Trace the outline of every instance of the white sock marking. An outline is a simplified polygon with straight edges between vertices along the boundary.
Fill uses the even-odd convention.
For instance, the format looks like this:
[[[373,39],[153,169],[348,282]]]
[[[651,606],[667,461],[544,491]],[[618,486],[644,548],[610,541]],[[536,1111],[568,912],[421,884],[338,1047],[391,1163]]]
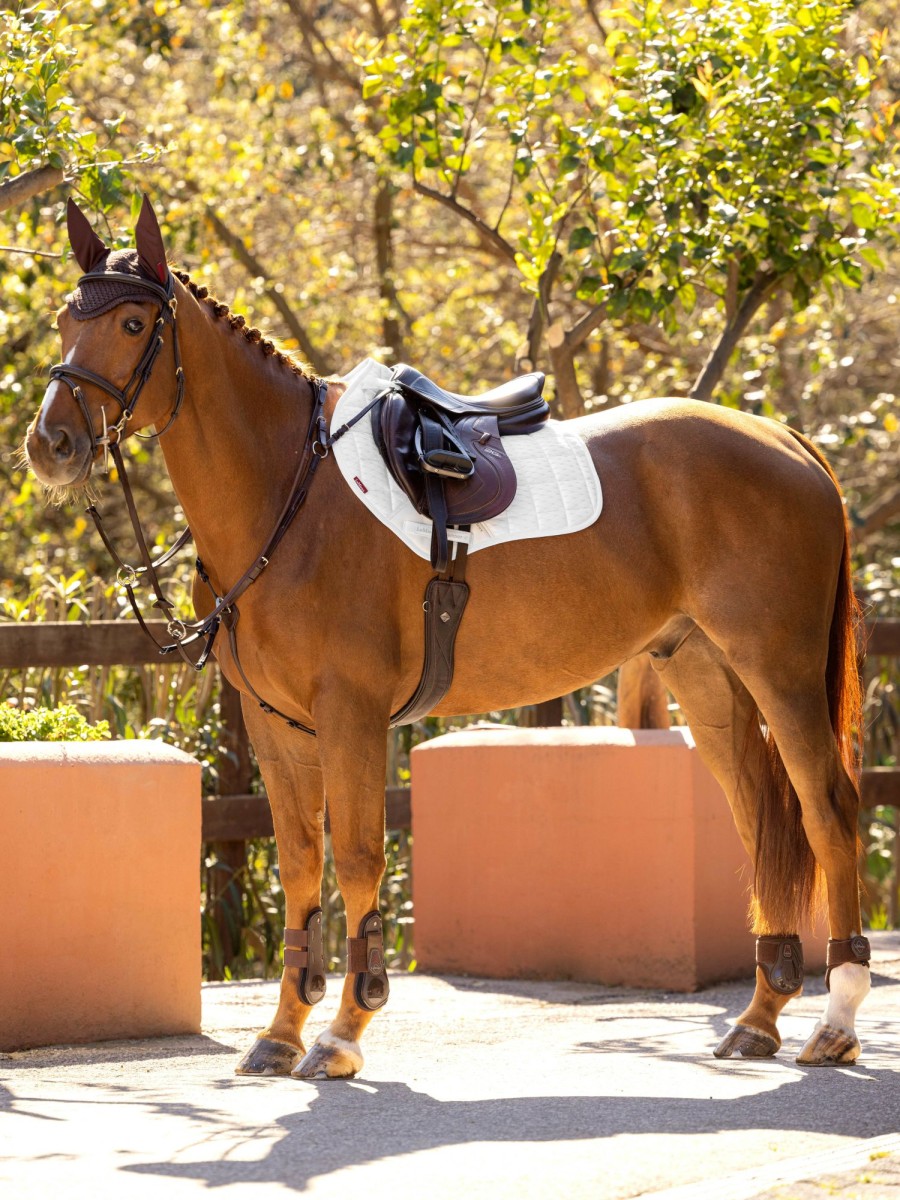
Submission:
[[[356,1071],[361,1069],[364,1061],[359,1043],[342,1039],[326,1028],[317,1038],[317,1043],[331,1048],[338,1049],[350,1059]]]
[[[832,969],[830,977],[830,988],[822,1021],[824,1025],[845,1031],[854,1031],[856,1014],[860,1005],[870,990],[870,972],[868,968],[858,963],[844,963]]]

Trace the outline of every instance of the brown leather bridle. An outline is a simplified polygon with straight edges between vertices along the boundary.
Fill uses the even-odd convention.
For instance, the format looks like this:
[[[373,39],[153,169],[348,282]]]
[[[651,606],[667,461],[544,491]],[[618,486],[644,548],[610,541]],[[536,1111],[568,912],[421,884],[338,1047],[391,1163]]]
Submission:
[[[151,280],[118,272],[87,274],[79,278],[78,287],[101,279],[105,282],[126,284],[131,291],[136,288],[146,292],[160,304],[157,318],[141,357],[125,387],[120,389],[97,373],[76,364],[60,363],[50,368],[50,379],[61,381],[69,387],[83,414],[91,440],[92,457],[103,447],[106,465],[111,447],[120,441],[164,343],[163,333],[166,322],[172,325],[176,383],[176,396],[171,415],[163,428],[153,435],[137,435],[149,438],[162,436],[178,416],[184,398],[184,376],[177,333],[176,303],[171,272],[167,276],[165,286]],[[108,428],[104,406],[102,435],[98,437],[81,388],[80,382],[90,383],[105,392],[116,401],[120,409],[120,418]],[[115,443],[109,440],[112,432],[117,434]]]
[[[221,623],[226,623],[233,660],[247,688],[264,710],[285,720],[291,727],[315,736],[315,731],[274,708],[260,697],[245,675],[237,654],[236,629],[238,614],[236,602],[260,576],[304,501],[319,463],[327,456],[330,446],[324,412],[327,384],[322,380],[309,380],[315,396],[298,469],[274,528],[258,557],[223,596],[218,596],[200,559],[196,559],[196,571],[215,597],[212,611],[200,621],[186,622],[175,616],[175,607],[163,591],[157,572],[193,537],[187,527],[168,550],[156,560],[151,558],[134,500],[121,449],[126,428],[162,348],[165,323],[171,323],[177,395],[170,415],[162,429],[150,435],[135,435],[149,439],[160,437],[170,428],[181,410],[185,388],[178,337],[174,284],[170,271],[163,285],[127,274],[109,272],[82,276],[78,286],[98,279],[144,290],[160,304],[158,316],[141,357],[123,390],[98,374],[77,364],[61,363],[50,368],[50,378],[68,385],[84,417],[91,442],[92,458],[103,448],[105,462],[111,454],[123,492],[142,564],[132,567],[119,555],[105,529],[101,515],[92,503],[86,508],[117,568],[117,578],[141,627],[164,656],[175,652],[198,672],[206,665]],[[103,429],[98,436],[80,384],[94,385],[118,402],[121,412],[115,424],[108,426],[103,408]],[[153,594],[153,605],[163,613],[172,643],[161,644],[145,622],[134,589],[145,575]],[[199,657],[193,659],[185,647],[204,641]]]

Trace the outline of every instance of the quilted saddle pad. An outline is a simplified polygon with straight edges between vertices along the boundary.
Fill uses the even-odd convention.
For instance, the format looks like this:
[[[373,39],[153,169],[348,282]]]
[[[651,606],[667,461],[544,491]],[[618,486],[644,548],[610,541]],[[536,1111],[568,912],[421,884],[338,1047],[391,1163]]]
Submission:
[[[514,466],[518,482],[516,496],[507,510],[495,518],[472,526],[468,553],[507,541],[572,533],[592,525],[602,509],[602,489],[585,443],[578,435],[567,430],[564,423],[550,420],[538,433],[504,438],[504,447]],[[360,501],[422,559],[430,560],[431,521],[419,514],[391,476],[372,435],[370,420],[366,416],[337,441],[332,450],[342,475]],[[331,423],[332,433],[359,413],[391,379],[391,369],[367,357],[343,379],[347,389],[338,402]]]

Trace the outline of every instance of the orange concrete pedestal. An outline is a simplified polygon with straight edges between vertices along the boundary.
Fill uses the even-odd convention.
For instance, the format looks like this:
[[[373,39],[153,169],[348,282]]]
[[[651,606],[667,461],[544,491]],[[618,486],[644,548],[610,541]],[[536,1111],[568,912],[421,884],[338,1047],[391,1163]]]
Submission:
[[[718,980],[753,975],[755,943],[747,928],[748,887],[753,876],[722,791],[701,760],[686,729],[634,731],[602,727],[588,728],[484,730],[444,736],[419,745],[412,753],[413,867],[416,955],[422,969],[500,977],[568,978],[687,992]],[[824,964],[824,935],[802,931],[808,967]]]
[[[104,743],[24,743],[0,745],[0,842],[5,852],[0,884],[0,1050],[116,1038],[131,1038],[199,1031],[201,968],[199,897],[200,767],[189,755],[156,741],[121,741]]]

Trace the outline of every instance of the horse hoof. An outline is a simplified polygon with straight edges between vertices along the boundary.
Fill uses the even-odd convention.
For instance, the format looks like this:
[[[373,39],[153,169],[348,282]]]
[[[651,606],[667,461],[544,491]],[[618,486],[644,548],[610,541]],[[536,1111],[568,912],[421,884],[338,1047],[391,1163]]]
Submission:
[[[714,1051],[715,1058],[727,1058],[736,1053],[744,1057],[760,1058],[774,1056],[780,1047],[780,1039],[753,1027],[739,1024],[733,1027]]]
[[[855,1062],[859,1056],[861,1049],[860,1043],[853,1029],[842,1029],[820,1023],[816,1028],[796,1059],[797,1063],[804,1065],[821,1066]]]
[[[349,1079],[356,1075],[363,1065],[363,1058],[358,1042],[352,1042],[337,1037],[326,1030],[319,1037],[316,1042],[291,1072],[294,1078],[310,1080],[321,1079]]]
[[[305,1052],[302,1046],[298,1047],[265,1037],[259,1037],[251,1048],[236,1067],[235,1074],[243,1076],[289,1076],[298,1062],[302,1059]]]

